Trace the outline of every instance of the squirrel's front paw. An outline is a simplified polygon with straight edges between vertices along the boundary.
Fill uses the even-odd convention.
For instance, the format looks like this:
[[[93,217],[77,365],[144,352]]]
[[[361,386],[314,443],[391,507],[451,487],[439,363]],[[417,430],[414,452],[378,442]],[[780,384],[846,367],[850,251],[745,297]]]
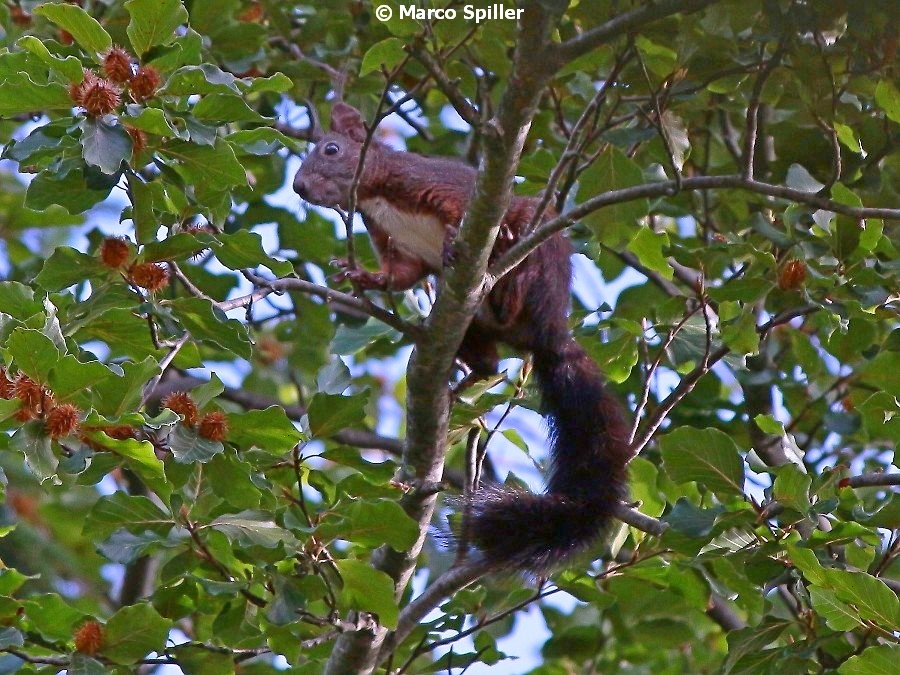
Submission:
[[[352,285],[363,290],[385,290],[387,287],[387,278],[385,274],[380,272],[373,273],[363,269],[356,268],[350,269],[345,267],[343,270],[329,277],[337,283],[348,279]],[[340,261],[345,263],[347,261]]]

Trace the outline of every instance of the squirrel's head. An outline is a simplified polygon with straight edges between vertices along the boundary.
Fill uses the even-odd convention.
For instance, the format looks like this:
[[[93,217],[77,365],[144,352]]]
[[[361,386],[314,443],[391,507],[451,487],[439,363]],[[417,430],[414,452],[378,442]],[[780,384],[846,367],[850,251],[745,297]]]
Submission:
[[[362,117],[358,110],[340,101],[332,109],[330,132],[316,139],[316,145],[303,162],[293,181],[293,189],[303,199],[313,204],[329,207],[347,207],[350,191],[360,158],[362,146],[367,134]],[[368,152],[375,151],[372,143]]]

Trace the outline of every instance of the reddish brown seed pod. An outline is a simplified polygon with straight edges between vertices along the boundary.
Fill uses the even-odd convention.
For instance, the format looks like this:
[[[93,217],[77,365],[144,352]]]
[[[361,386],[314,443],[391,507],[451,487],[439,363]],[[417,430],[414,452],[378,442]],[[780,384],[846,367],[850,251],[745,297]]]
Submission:
[[[76,651],[83,654],[90,655],[96,654],[102,647],[105,640],[105,629],[103,625],[95,620],[89,620],[80,626],[75,632],[73,637]]]
[[[46,432],[50,437],[55,439],[64,437],[70,435],[76,431],[79,425],[80,411],[77,407],[72,404],[62,404],[51,409],[47,415],[44,423]]]
[[[264,14],[264,10],[262,4],[259,2],[252,2],[249,6],[240,12],[237,16],[239,21],[258,23],[261,20]]]
[[[117,84],[125,84],[129,82],[134,75],[133,60],[130,54],[124,49],[118,46],[114,46],[107,51],[103,58],[103,70],[108,79]]]
[[[143,102],[153,97],[161,83],[161,77],[158,71],[152,66],[141,66],[135,75],[130,80],[129,87],[132,97],[136,102]]]
[[[0,367],[0,399],[10,399],[14,397],[14,393],[13,380],[9,379],[5,368]]]
[[[99,78],[97,76],[94,72],[88,69],[83,69],[83,78],[81,82],[75,83],[74,82],[69,85],[69,94],[72,101],[78,105],[82,105],[83,97],[85,89],[96,83]]]
[[[33,415],[31,419],[38,416],[51,407],[53,403],[53,393],[27,376],[23,374],[17,377],[13,385],[13,391],[14,397],[18,398],[22,404],[23,409],[30,411]]]
[[[228,430],[228,423],[226,415],[220,411],[213,411],[204,415],[200,422],[198,432],[201,437],[215,441],[223,441],[227,438]]]
[[[126,240],[116,237],[110,237],[104,239],[100,247],[100,258],[104,265],[117,270],[128,262],[131,256],[131,248]]]
[[[21,424],[24,424],[30,421],[37,419],[38,414],[31,409],[26,407],[21,407],[13,416],[14,419]]]
[[[162,406],[171,410],[184,418],[184,422],[190,426],[194,426],[197,422],[199,415],[199,411],[195,402],[188,392],[178,391],[165,396],[162,400]]]
[[[114,111],[121,105],[121,92],[118,86],[106,79],[94,77],[90,83],[86,80],[82,84],[80,96],[80,104],[85,110],[89,116],[95,117],[104,115]]]
[[[132,283],[151,292],[156,292],[167,286],[169,281],[169,275],[167,269],[155,263],[140,263],[131,268],[129,277]]]
[[[136,156],[142,152],[147,146],[147,135],[144,131],[131,126],[125,125],[125,129],[131,138],[132,142],[132,152],[133,156]]]
[[[807,275],[807,271],[805,263],[797,259],[790,259],[783,267],[778,278],[778,285],[781,290],[785,291],[799,289],[803,284]]]

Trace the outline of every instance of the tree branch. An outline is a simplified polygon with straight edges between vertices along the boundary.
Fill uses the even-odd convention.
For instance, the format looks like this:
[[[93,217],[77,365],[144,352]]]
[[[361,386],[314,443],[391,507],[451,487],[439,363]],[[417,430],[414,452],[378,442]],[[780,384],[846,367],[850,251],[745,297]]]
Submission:
[[[483,128],[484,158],[472,199],[455,241],[456,264],[445,276],[440,295],[426,322],[425,333],[418,339],[407,370],[407,439],[400,481],[416,484],[433,484],[441,480],[449,420],[450,394],[447,386],[458,349],[468,325],[485,295],[484,279],[490,253],[509,202],[512,183],[528,130],[536,112],[540,96],[552,74],[547,57],[551,33],[565,9],[564,4],[529,2],[524,7],[518,30],[509,87],[504,91],[496,118],[485,123]],[[395,597],[400,598],[414,570],[430,524],[435,502],[435,496],[412,492],[400,502],[406,512],[419,526],[419,538],[408,551],[396,551],[384,546],[373,555],[373,567],[390,575],[395,585]],[[329,674],[352,672],[369,673],[376,667],[387,630],[380,626],[374,636],[352,633],[341,635],[324,671]]]
[[[679,187],[674,179],[655,183],[649,183],[607,192],[588,199],[564,214],[547,221],[534,231],[532,235],[519,241],[491,266],[489,272],[491,284],[515,267],[528,255],[555,233],[569,226],[581,218],[604,207],[638,199],[663,197],[673,194]],[[856,207],[840,203],[813,193],[767,183],[737,175],[683,177],[680,187],[681,191],[690,191],[720,189],[738,189],[766,196],[778,198],[859,219],[876,218],[891,220],[900,220],[900,208]]]
[[[603,24],[587,31],[576,37],[555,46],[551,51],[554,69],[560,68],[569,62],[619,37],[660,19],[680,13],[689,13],[702,9],[720,0],[660,0],[656,2],[643,3],[639,8],[615,17]]]
[[[891,473],[882,472],[876,473],[863,474],[851,477],[847,479],[847,484],[853,488],[896,486],[900,485],[900,473]]]
[[[266,279],[246,270],[243,274],[253,283],[261,288],[268,288],[272,292],[280,292],[293,290],[319,297],[326,301],[370,316],[393,328],[408,337],[415,338],[419,333],[419,328],[404,321],[395,314],[373,303],[366,298],[361,298],[298,278]],[[236,306],[240,306],[246,300],[242,298]]]

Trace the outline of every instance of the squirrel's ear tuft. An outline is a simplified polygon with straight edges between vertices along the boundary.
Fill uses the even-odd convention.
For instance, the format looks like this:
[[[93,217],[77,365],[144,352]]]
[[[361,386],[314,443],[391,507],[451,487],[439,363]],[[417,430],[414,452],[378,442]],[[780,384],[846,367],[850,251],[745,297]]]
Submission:
[[[354,107],[342,102],[338,102],[332,107],[331,122],[331,127],[332,131],[345,135],[358,142],[364,142],[366,135],[366,129],[361,114]]]

